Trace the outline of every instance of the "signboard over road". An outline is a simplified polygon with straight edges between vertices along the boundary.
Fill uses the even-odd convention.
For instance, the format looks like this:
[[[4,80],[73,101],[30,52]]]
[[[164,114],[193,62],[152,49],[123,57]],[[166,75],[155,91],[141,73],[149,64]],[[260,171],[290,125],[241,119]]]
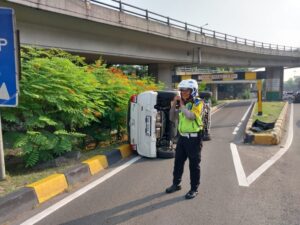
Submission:
[[[0,8],[0,107],[13,107],[17,106],[18,102],[18,86],[17,81],[18,83],[17,53],[16,39],[15,24],[15,18],[13,9],[7,8]]]
[[[206,74],[198,75],[198,79],[199,81],[212,80],[212,81],[217,80],[234,80],[238,78],[238,75],[234,73],[222,73],[218,74]]]

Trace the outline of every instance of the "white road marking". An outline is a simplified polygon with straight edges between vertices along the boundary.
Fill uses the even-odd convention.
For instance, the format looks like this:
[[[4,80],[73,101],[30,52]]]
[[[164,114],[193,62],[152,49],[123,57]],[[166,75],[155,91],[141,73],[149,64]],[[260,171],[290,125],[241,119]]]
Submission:
[[[232,154],[234,164],[238,181],[239,185],[242,186],[248,187],[249,185],[247,181],[247,179],[243,168],[242,165],[238,152],[236,145],[234,143],[230,143],[230,146]]]
[[[293,119],[294,115],[293,111],[293,104],[291,104],[291,110],[289,120],[290,118],[289,125],[288,136],[285,144],[283,148],[277,152],[277,153],[264,163],[247,177],[246,178],[245,173],[240,159],[236,145],[234,143],[230,143],[230,146],[234,163],[235,168],[239,185],[242,186],[248,187],[249,186],[260,176],[269,168],[288,151],[292,143],[293,137]]]
[[[132,159],[119,167],[108,173],[102,177],[96,180],[63,199],[48,208],[34,216],[27,220],[22,223],[21,225],[33,225],[62,207],[84,194],[93,188],[102,183],[108,179],[126,168],[140,159],[142,157],[138,156]]]
[[[247,180],[250,186],[251,182],[252,183],[262,174],[269,168],[279,159],[287,152],[290,147],[292,143],[293,137],[293,119],[294,115],[293,110],[293,104],[291,104],[290,120],[289,123],[288,137],[284,146],[281,150],[280,150],[273,156],[267,161],[263,164],[257,169],[253,172],[247,177]]]
[[[242,123],[246,118],[251,108],[254,103],[253,101],[252,101],[249,107],[246,112],[243,116],[241,120],[235,128],[232,134],[235,135],[237,134],[238,130],[239,130],[241,125],[242,125]]]

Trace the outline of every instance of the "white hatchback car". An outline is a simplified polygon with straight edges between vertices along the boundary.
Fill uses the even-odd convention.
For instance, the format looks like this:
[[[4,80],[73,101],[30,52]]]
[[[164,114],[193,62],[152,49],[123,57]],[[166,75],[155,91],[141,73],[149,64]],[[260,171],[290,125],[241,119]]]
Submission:
[[[170,158],[174,157],[177,138],[177,124],[169,120],[169,111],[171,106],[171,102],[178,93],[177,91],[147,91],[136,95],[131,96],[128,111],[128,128],[129,142],[132,149],[136,151],[139,155],[151,158],[161,157],[162,158]],[[204,100],[205,103],[203,112],[204,132],[203,136],[210,140],[209,132],[210,124],[210,104]],[[200,98],[206,97],[210,95],[200,93]]]

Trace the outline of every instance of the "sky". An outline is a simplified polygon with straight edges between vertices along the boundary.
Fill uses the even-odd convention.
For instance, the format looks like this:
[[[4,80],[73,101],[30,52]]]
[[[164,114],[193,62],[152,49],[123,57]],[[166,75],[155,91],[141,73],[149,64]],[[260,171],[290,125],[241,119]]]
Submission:
[[[300,47],[300,0],[211,0],[122,0],[122,1],[169,17],[198,26],[208,23],[204,28],[240,37],[262,42],[295,47]],[[295,74],[300,76],[300,68],[296,69],[290,69],[284,79],[287,79]]]

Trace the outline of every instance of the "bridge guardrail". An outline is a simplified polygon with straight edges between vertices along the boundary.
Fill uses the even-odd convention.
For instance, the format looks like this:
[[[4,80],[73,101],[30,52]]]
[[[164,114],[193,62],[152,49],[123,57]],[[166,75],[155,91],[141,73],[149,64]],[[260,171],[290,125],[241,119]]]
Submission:
[[[194,25],[171,18],[139,7],[117,0],[111,0],[112,4],[107,3],[102,0],[85,0],[97,5],[102,5],[106,7],[111,8],[115,10],[143,18],[147,20],[155,21],[163,24],[169,26],[189,31],[210,37],[230,42],[259,48],[276,50],[294,52],[300,52],[300,48],[289,46],[268,43],[247,39],[224,33]]]

